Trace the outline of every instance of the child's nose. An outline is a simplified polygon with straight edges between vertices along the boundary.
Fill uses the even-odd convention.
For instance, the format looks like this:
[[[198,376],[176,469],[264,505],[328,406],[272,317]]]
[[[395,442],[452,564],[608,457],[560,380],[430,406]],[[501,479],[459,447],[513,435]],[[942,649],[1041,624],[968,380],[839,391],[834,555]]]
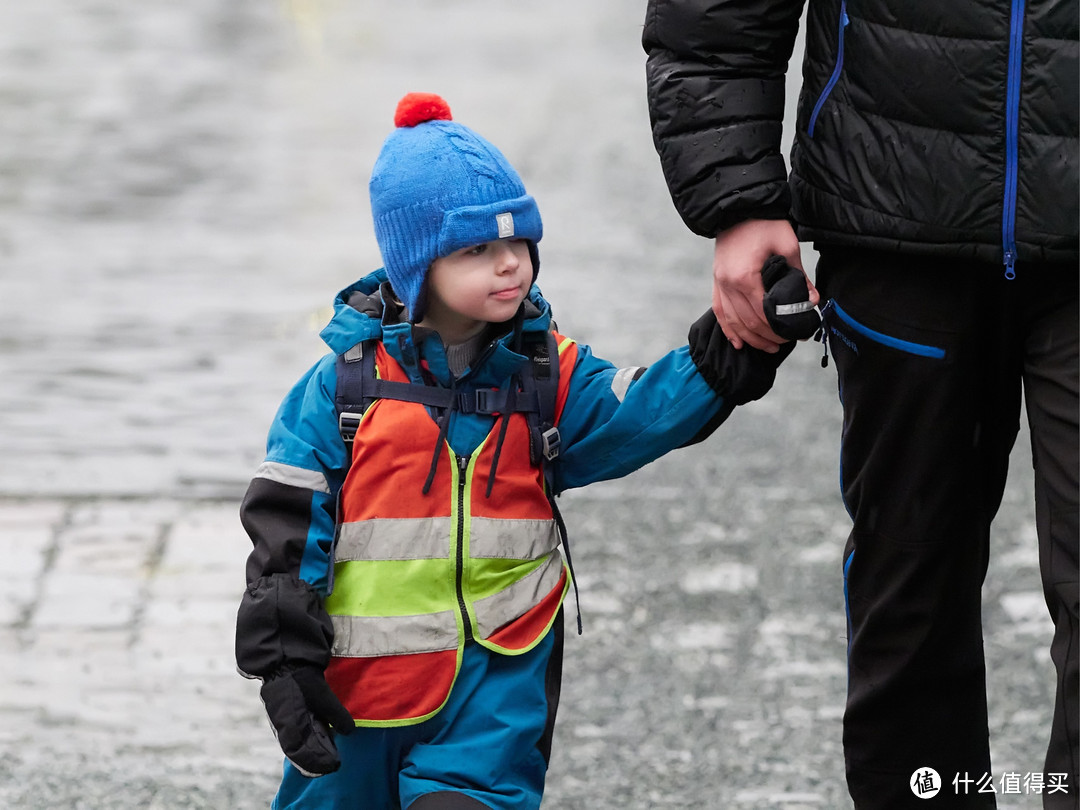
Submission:
[[[509,242],[501,241],[497,243],[499,251],[498,256],[498,267],[501,272],[508,272],[514,270],[519,266],[520,262],[516,253]]]

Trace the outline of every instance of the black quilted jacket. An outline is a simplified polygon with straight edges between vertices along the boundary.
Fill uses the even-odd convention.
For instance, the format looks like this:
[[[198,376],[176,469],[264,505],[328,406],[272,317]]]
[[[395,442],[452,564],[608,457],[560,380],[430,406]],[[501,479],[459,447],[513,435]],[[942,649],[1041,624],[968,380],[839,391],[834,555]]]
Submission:
[[[789,178],[780,151],[786,67],[794,46],[804,0],[649,0],[643,39],[654,140],[675,206],[692,231],[707,237],[744,219],[793,217],[801,240],[974,257],[995,261],[1078,261],[1078,75],[1078,2],[1067,0],[809,0],[806,21],[806,49]]]

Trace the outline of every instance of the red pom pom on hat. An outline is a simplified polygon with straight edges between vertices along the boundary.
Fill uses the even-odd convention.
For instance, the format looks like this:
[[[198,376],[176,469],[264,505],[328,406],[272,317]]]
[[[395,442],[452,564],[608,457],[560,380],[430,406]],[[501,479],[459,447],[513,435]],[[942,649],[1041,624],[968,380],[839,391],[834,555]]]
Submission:
[[[396,127],[413,127],[425,122],[433,120],[452,120],[450,108],[446,101],[437,94],[425,93],[409,93],[400,100],[395,111],[394,122]]]

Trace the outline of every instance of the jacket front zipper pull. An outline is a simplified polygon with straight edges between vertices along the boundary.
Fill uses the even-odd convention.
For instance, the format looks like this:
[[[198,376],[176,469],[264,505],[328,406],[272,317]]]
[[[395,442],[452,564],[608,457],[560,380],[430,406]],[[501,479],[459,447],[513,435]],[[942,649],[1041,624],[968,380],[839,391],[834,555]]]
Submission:
[[[1015,266],[1016,258],[1016,219],[1019,161],[1019,126],[1021,86],[1023,32],[1025,12],[1025,0],[1012,0],[1007,75],[1005,121],[1005,180],[1002,221],[1003,257],[1006,279],[1014,280],[1016,276]]]

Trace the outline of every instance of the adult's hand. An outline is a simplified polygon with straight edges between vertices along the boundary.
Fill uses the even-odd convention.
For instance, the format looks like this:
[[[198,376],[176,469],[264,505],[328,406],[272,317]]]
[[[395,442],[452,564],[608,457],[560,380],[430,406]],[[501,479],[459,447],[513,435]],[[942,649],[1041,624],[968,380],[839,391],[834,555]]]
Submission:
[[[785,220],[747,220],[720,233],[715,240],[713,271],[714,276],[712,309],[724,334],[737,350],[745,344],[770,353],[776,352],[784,340],[771,329],[765,315],[762,302],[765,293],[760,271],[771,255],[782,255],[791,266],[803,270],[798,240],[789,222]],[[807,277],[807,285],[812,303],[816,306],[821,296]]]

